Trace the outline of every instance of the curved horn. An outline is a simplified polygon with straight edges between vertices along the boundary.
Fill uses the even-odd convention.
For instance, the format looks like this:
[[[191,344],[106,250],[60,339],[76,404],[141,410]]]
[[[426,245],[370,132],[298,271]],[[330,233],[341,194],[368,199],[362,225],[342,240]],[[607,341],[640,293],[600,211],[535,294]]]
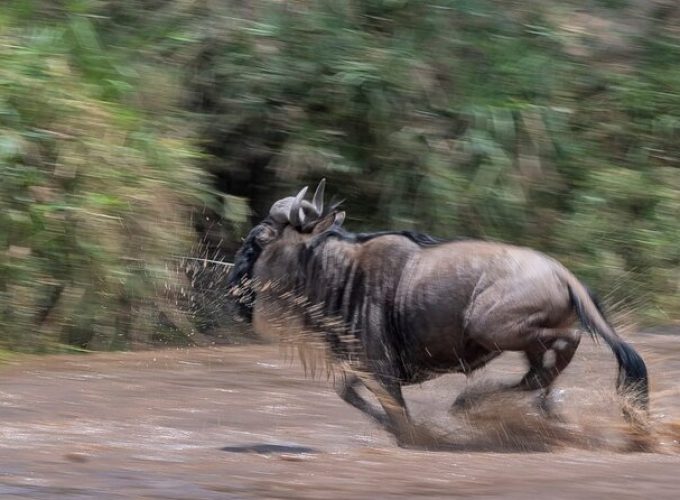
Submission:
[[[301,208],[301,204],[303,199],[309,187],[305,186],[304,188],[300,190],[300,191],[292,202],[289,210],[288,219],[291,224],[296,227],[300,227],[304,222],[305,216],[303,211]]]
[[[321,214],[321,213],[317,211],[317,207],[308,201],[306,200],[302,200],[301,205],[307,215],[308,214],[312,215],[316,218],[318,218]]]
[[[321,179],[323,180],[318,185],[313,198],[313,203],[306,200],[301,200],[302,213],[306,216],[312,216],[313,219],[318,219],[322,215],[323,211],[323,202],[325,183],[325,179]]]
[[[322,178],[317,187],[313,199],[313,204],[316,210],[317,216],[319,216],[323,213],[324,197],[326,179]]]
[[[295,199],[294,197],[290,196],[276,201],[271,207],[269,213],[270,217],[277,222],[282,223],[287,223],[290,211],[291,205]]]

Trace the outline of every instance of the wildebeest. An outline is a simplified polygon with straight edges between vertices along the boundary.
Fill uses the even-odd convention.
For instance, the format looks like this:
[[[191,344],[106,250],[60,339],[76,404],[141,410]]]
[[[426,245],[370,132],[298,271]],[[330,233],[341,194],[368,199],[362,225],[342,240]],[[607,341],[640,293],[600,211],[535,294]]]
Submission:
[[[324,207],[324,181],[320,182],[312,201],[305,200],[306,189],[274,203],[267,217],[251,230],[238,252],[227,284],[240,301],[241,312],[251,319],[256,332],[277,334],[290,329],[309,332],[321,339],[340,366],[348,367],[337,392],[343,399],[381,423],[401,440],[408,441],[413,428],[401,389],[403,385],[417,383],[449,372],[471,373],[505,351],[523,351],[530,367],[522,379],[504,388],[510,390],[539,391],[546,396],[553,382],[570,362],[580,341],[580,332],[571,328],[577,319],[590,334],[600,336],[614,352],[619,368],[618,389],[645,412],[648,404],[647,369],[641,357],[616,333],[585,286],[559,262],[532,249],[485,241],[443,241],[411,231],[353,233],[343,229],[344,213],[335,205]],[[356,389],[362,382],[375,394],[383,409],[383,413],[360,396]],[[466,400],[459,398],[457,404],[464,407]]]

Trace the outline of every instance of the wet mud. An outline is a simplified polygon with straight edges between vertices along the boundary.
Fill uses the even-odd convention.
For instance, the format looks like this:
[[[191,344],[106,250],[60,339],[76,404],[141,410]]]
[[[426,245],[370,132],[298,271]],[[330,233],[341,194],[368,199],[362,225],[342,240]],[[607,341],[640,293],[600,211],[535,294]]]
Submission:
[[[555,387],[554,404],[560,418],[547,420],[537,411],[531,396],[493,395],[466,412],[449,413],[450,406],[460,391],[473,390],[493,380],[519,378],[525,369],[520,357],[507,353],[467,381],[463,375],[447,375],[404,391],[415,420],[436,437],[426,448],[400,449],[389,435],[336,396],[332,379],[306,377],[299,363],[286,358],[276,346],[247,346],[165,350],[148,352],[37,357],[0,365],[0,498],[168,498],[172,499],[291,498],[528,498],[540,495],[549,498],[677,498],[680,485],[680,335],[673,333],[639,333],[630,337],[648,363],[651,379],[651,415],[646,429],[633,429],[621,418],[620,401],[615,393],[616,364],[606,346],[584,339],[576,356]]]

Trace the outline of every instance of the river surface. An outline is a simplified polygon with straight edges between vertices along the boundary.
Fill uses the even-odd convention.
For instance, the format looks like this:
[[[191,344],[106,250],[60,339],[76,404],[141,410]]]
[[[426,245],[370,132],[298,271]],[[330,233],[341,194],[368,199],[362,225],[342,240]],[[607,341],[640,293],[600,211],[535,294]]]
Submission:
[[[447,375],[404,391],[415,420],[442,438],[432,449],[406,449],[398,447],[390,436],[335,395],[332,378],[306,376],[299,363],[286,358],[276,346],[253,345],[122,353],[30,357],[0,366],[0,499],[109,498],[209,499],[264,498],[486,498],[678,498],[680,494],[680,334],[632,334],[633,343],[647,361],[652,378],[651,417],[647,433],[634,430],[623,421],[613,389],[616,376],[615,360],[604,344],[597,345],[585,336],[573,362],[556,384],[555,405],[562,418],[548,421],[537,413],[530,396],[493,395],[467,413],[450,415],[448,409],[458,393],[491,380],[518,378],[524,370],[520,357],[506,354],[468,381],[461,375]]]

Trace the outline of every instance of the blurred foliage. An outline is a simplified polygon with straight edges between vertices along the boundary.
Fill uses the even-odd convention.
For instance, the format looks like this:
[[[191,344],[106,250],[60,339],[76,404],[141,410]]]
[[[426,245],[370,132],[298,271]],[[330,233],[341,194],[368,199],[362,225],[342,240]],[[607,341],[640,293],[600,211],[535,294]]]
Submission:
[[[345,199],[350,229],[414,228],[444,237],[483,237],[537,247],[560,259],[594,288],[649,321],[679,320],[680,288],[680,7],[673,1],[634,1],[390,0],[15,0],[0,15],[0,167],[2,171],[0,227],[0,330],[5,344],[23,347],[64,344],[86,347],[120,347],[140,338],[183,330],[171,291],[186,285],[168,262],[187,251],[190,203],[201,209],[205,200],[196,201],[207,174],[217,195],[193,222],[205,240],[200,256],[222,259],[231,254],[249,225],[261,218],[273,200],[326,176],[330,191]],[[218,309],[220,271],[211,276],[203,266],[200,281],[211,285],[210,304]]]
[[[655,322],[678,318],[680,275],[678,206],[680,194],[679,119],[680,7],[673,2],[592,2],[584,10],[582,2],[434,1],[260,1],[225,13],[215,6],[203,38],[191,45],[197,50],[188,79],[192,109],[204,113],[202,135],[213,158],[205,163],[227,192],[249,198],[255,219],[260,218],[273,198],[326,175],[331,188],[345,199],[352,228],[412,227],[446,237],[484,237],[537,247],[561,259],[596,289],[612,294],[608,298]]]
[[[161,332],[158,315],[174,306],[164,288],[176,280],[174,256],[182,255],[191,242],[188,206],[199,198],[202,175],[192,165],[196,154],[183,132],[184,124],[174,122],[170,117],[154,118],[141,106],[130,106],[139,96],[132,68],[118,65],[122,59],[104,49],[89,18],[78,16],[39,23],[29,21],[31,2],[18,2],[16,10],[5,11],[0,19],[0,249],[0,345],[23,350],[57,349],[72,346],[79,348],[124,348],[136,342],[146,343]],[[144,83],[162,91],[162,82],[148,80]]]

